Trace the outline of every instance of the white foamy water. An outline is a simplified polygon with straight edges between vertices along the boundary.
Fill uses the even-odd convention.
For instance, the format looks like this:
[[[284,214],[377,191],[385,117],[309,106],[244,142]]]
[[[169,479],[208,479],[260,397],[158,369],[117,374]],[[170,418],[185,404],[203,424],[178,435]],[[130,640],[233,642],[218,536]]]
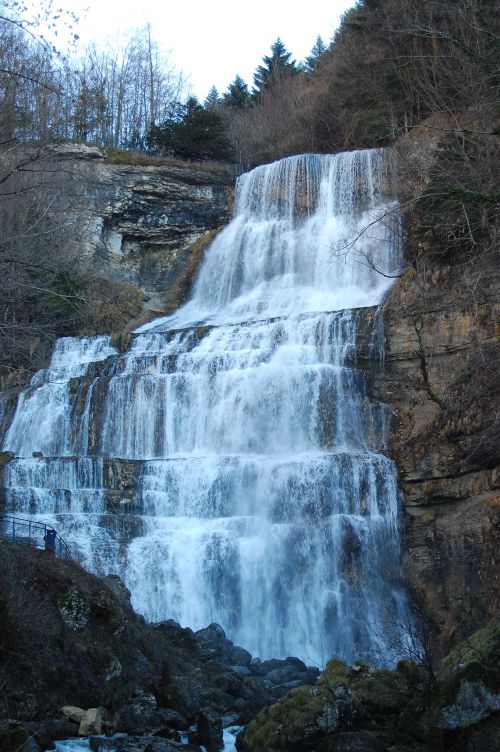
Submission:
[[[392,281],[372,268],[394,275],[401,265],[397,232],[381,222],[366,230],[375,217],[396,210],[390,194],[390,162],[385,151],[365,151],[329,156],[303,155],[258,168],[238,180],[235,218],[209,248],[189,302],[171,316],[158,319],[140,328],[127,353],[117,354],[106,337],[60,340],[49,368],[37,375],[22,397],[3,444],[18,457],[7,466],[9,507],[40,516],[58,528],[84,563],[95,571],[120,573],[131,591],[134,607],[151,620],[173,618],[195,630],[218,621],[233,640],[263,658],[296,655],[321,664],[334,653],[350,661],[362,657],[381,662],[394,658],[389,622],[403,621],[407,606],[399,571],[398,493],[393,463],[372,448],[384,425],[383,408],[368,397],[366,372],[355,367],[359,313],[354,309],[379,304]],[[109,503],[132,509],[134,517],[107,513]],[[359,234],[357,245],[347,254],[340,249]],[[127,489],[134,487],[132,507]],[[33,451],[51,458],[32,458]],[[104,458],[120,458],[115,466]]]

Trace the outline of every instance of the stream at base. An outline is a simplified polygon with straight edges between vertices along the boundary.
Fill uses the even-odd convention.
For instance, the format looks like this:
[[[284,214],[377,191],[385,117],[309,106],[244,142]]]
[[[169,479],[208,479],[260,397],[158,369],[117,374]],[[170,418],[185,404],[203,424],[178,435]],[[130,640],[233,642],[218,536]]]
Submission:
[[[94,737],[95,741],[94,745],[91,747],[90,741],[87,737],[83,738],[76,737],[54,742],[56,752],[115,752],[114,740],[118,737]],[[231,726],[223,729],[223,746],[221,752],[236,752],[236,748],[235,744],[237,734],[242,730],[243,726]],[[185,745],[189,744],[187,732],[181,735],[181,744]],[[205,746],[200,746],[201,752],[206,752]]]

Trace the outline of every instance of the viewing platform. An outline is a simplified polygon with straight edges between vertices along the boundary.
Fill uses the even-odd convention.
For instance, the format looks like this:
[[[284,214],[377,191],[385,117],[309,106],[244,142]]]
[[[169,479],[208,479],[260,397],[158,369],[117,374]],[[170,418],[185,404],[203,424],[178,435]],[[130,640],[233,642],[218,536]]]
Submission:
[[[54,528],[42,522],[27,519],[5,514],[0,514],[0,539],[26,544],[36,548],[45,550],[63,559],[71,559],[70,549],[64,540]]]

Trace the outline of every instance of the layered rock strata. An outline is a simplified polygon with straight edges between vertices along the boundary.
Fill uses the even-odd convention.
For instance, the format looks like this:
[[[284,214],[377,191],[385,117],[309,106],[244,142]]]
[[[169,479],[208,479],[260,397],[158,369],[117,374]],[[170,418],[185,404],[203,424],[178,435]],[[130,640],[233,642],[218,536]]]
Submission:
[[[164,160],[149,164],[114,164],[97,149],[80,145],[58,147],[52,157],[56,174],[64,173],[69,176],[68,183],[76,220],[80,228],[80,256],[94,275],[114,283],[130,283],[143,293],[145,311],[162,312],[173,310],[183,302],[206,245],[217,231],[229,221],[232,190],[234,178],[224,166],[208,166]]]
[[[407,519],[404,549],[407,580],[424,595],[426,606],[446,637],[445,646],[469,633],[498,611],[498,558],[500,493],[498,400],[500,395],[498,360],[500,349],[498,256],[484,257],[475,268],[451,265],[424,255],[397,283],[384,303],[385,352],[383,368],[374,363],[373,392],[390,406],[389,451],[398,467]]]

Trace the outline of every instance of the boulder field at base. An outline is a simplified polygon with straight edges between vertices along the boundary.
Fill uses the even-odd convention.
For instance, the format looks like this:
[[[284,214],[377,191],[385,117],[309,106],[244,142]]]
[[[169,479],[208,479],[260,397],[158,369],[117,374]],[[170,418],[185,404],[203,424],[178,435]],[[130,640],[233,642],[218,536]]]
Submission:
[[[316,681],[319,671],[296,659],[261,661],[227,639],[221,627],[213,624],[195,633],[171,620],[149,625],[131,609],[128,590],[118,577],[97,578],[76,564],[24,545],[0,541],[0,662],[2,666],[0,702],[0,741],[1,752],[17,752],[24,739],[32,736],[39,749],[51,749],[53,740],[77,736],[80,728],[86,734],[122,732],[132,736],[161,737],[180,742],[181,732],[186,731],[198,742],[215,750],[221,746],[222,726],[247,723],[259,710],[283,696],[292,688]]]
[[[21,544],[0,542],[0,644],[2,671],[0,742],[1,752],[38,752],[54,748],[54,740],[88,735],[92,748],[99,747],[99,735],[124,734],[113,741],[117,752],[172,752],[176,750],[218,752],[222,747],[223,728],[237,724],[246,726],[235,742],[239,752],[431,752],[496,752],[500,729],[500,684],[497,667],[500,661],[500,626],[492,622],[453,649],[433,675],[406,659],[399,662],[395,670],[377,668],[361,663],[351,666],[332,658],[322,674],[295,658],[261,661],[229,640],[220,626],[213,624],[195,633],[171,621],[149,624],[132,610],[127,589],[116,576],[99,579],[73,563]]]

